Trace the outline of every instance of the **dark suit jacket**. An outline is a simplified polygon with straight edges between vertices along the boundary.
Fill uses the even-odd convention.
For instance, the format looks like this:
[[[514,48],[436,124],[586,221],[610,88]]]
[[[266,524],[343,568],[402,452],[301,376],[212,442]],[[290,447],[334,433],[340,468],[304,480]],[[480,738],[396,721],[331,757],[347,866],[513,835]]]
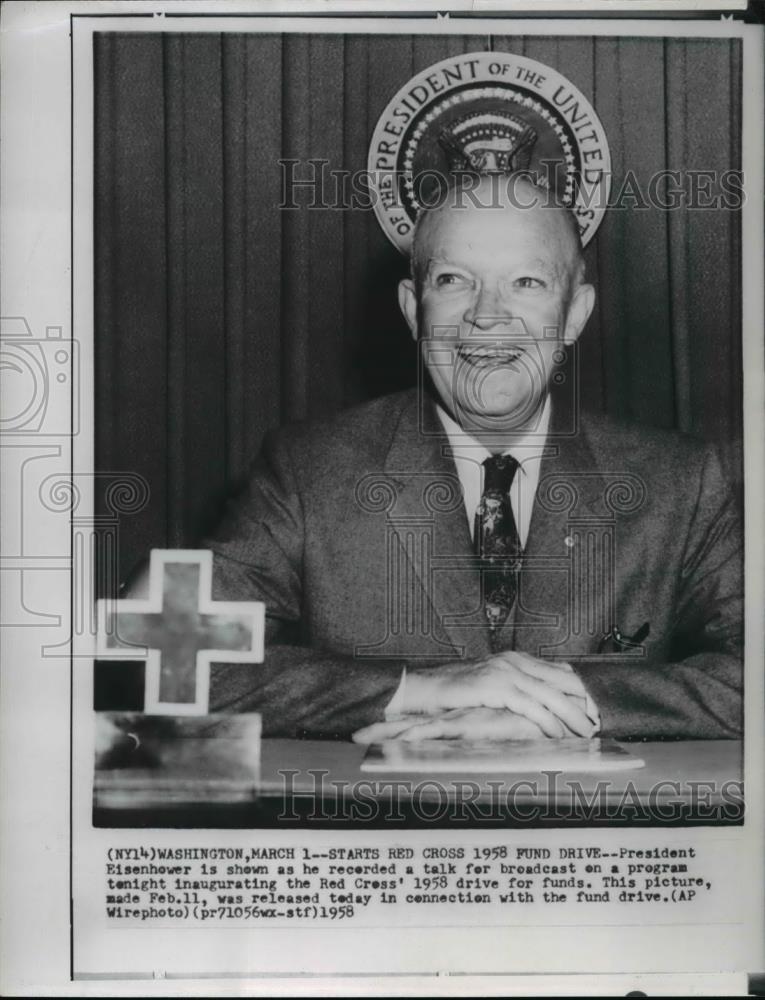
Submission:
[[[356,729],[379,719],[398,686],[402,669],[490,654],[467,518],[447,440],[432,406],[412,391],[384,397],[319,424],[290,426],[268,436],[245,491],[231,506],[210,545],[214,553],[214,598],[265,601],[267,610],[267,656],[263,665],[215,665],[210,697],[215,711],[262,711],[265,734],[347,737]],[[572,663],[600,709],[603,736],[655,738],[731,738],[741,733],[742,580],[740,531],[735,506],[713,451],[681,435],[622,426],[604,418],[582,417],[576,434],[561,434],[555,407],[524,557],[515,616],[503,628],[501,645]],[[640,647],[601,651],[603,633],[615,625],[629,637],[647,623],[651,631]]]

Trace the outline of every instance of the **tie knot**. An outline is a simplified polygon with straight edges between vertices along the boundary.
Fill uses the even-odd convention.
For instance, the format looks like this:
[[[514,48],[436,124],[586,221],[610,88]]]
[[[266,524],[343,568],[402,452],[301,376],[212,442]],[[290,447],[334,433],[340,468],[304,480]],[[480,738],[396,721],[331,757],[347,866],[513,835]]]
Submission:
[[[485,471],[484,488],[484,493],[496,491],[505,494],[509,492],[516,472],[519,466],[517,461],[511,454],[490,456],[483,463]]]

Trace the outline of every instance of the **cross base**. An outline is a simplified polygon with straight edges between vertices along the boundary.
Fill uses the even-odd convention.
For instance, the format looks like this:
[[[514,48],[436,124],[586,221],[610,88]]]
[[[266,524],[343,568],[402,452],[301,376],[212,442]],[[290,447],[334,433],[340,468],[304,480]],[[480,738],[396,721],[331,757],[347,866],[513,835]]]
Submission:
[[[197,803],[234,802],[252,802],[256,800],[260,775],[261,716],[256,713],[169,716],[119,712],[96,712],[96,756],[93,805],[97,808],[174,808]]]

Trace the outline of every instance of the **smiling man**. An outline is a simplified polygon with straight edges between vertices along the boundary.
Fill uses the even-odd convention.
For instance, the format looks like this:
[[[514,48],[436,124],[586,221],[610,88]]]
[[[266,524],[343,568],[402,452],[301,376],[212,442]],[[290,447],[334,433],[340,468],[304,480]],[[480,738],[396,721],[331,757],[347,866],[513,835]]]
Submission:
[[[566,348],[580,337],[594,304],[573,215],[521,177],[496,175],[450,185],[441,204],[419,216],[413,245],[411,277],[399,286],[401,309],[420,347],[428,378],[421,388],[374,401],[320,424],[285,428],[268,437],[248,485],[213,538],[215,599],[264,600],[267,610],[267,654],[264,666],[222,665],[213,669],[211,699],[216,710],[260,710],[266,735],[383,739],[559,737],[567,735],[660,738],[731,738],[741,727],[741,545],[735,507],[714,453],[681,435],[627,427],[576,412],[573,433],[552,387]]]
[[[438,208],[420,214],[413,243],[412,278],[400,284],[400,306],[414,335],[432,348],[440,340],[456,342],[453,364],[428,363],[428,369],[441,402],[462,427],[477,438],[514,433],[535,427],[547,398],[548,386],[561,346],[575,343],[594,306],[594,289],[584,281],[584,264],[574,215],[521,175],[491,174],[477,181],[452,182]]]

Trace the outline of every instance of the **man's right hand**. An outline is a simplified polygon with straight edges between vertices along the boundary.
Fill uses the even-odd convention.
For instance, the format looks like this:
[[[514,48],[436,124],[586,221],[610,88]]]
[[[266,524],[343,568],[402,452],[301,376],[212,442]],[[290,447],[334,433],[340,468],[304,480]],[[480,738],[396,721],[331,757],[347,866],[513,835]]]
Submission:
[[[507,650],[478,661],[453,663],[435,667],[412,669],[408,672],[400,712],[405,715],[438,715],[453,709],[478,708],[505,709],[524,717],[537,726],[545,736],[553,738],[575,735],[591,737],[596,727],[585,711],[586,692],[581,681],[568,664],[544,661],[521,652]]]

